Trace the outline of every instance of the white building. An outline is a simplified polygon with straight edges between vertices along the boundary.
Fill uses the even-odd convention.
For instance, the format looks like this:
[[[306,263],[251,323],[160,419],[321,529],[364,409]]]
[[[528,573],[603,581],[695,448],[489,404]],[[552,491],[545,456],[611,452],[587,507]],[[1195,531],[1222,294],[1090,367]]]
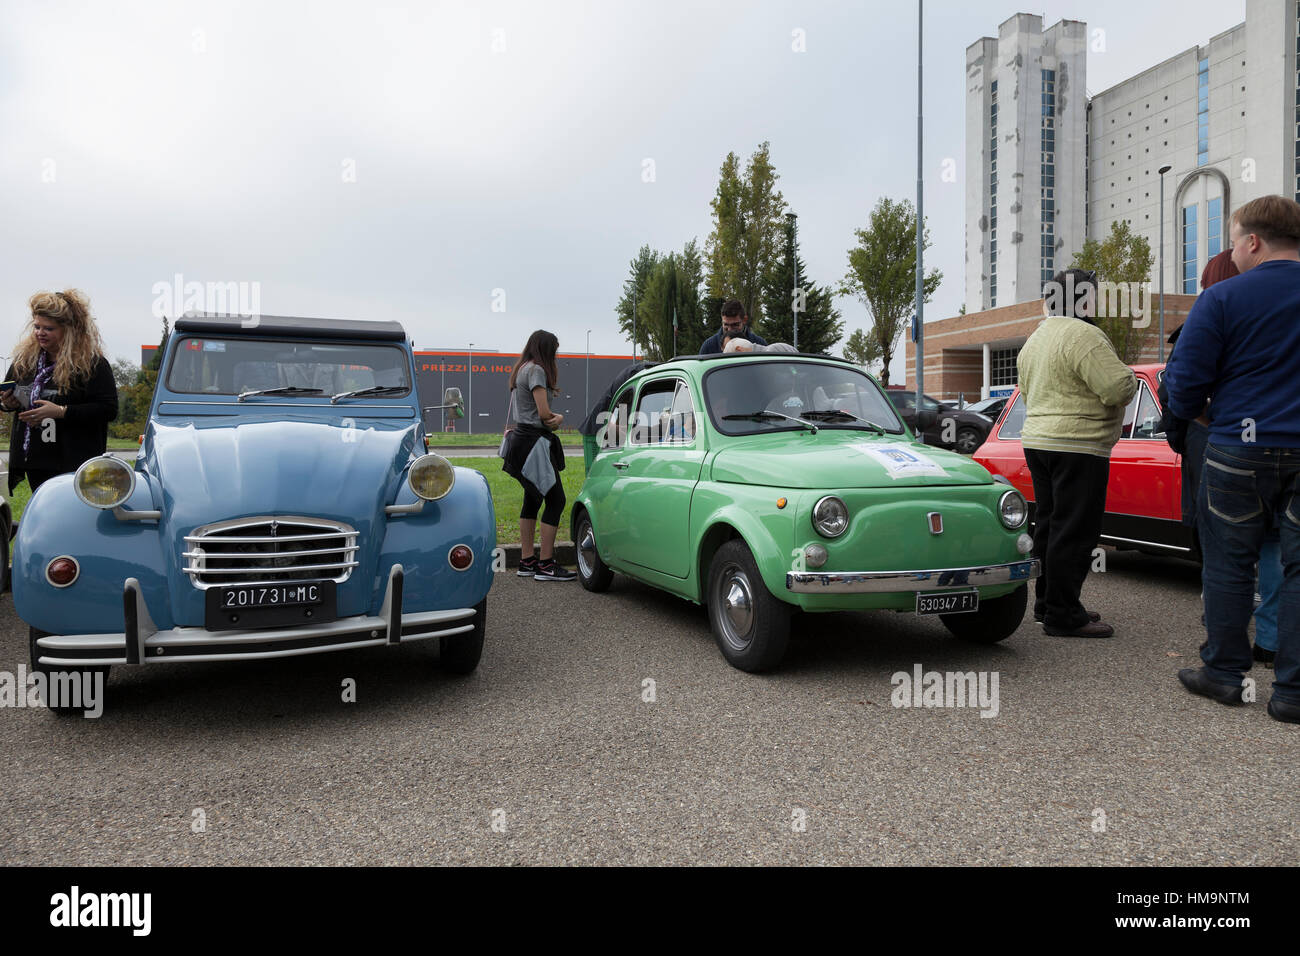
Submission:
[[[1064,20],[1044,31],[1040,17],[1020,13],[1000,25],[998,39],[982,38],[967,49],[967,118],[966,305],[968,313],[1036,299],[1052,273],[1067,266],[1086,238],[1105,239],[1113,222],[1126,219],[1159,257],[1161,167],[1170,166],[1165,178],[1165,288],[1170,293],[1195,294],[1207,260],[1226,247],[1230,213],[1247,201],[1274,192],[1300,199],[1300,0],[1247,0],[1245,22],[1092,97],[1086,95],[1086,56],[1094,37],[1083,22]]]

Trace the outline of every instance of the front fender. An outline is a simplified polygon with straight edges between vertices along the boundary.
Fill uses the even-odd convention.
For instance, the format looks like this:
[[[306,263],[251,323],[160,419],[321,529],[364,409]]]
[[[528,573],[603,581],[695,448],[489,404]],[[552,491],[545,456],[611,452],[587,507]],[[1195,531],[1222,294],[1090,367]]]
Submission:
[[[19,617],[28,625],[53,634],[120,633],[124,627],[123,583],[127,577],[137,577],[148,600],[149,613],[160,627],[173,627],[157,520],[121,521],[111,512],[85,505],[75,494],[72,474],[56,476],[43,484],[31,498],[22,516],[12,552],[12,586],[14,605]],[[74,557],[80,566],[79,577],[63,589],[50,584],[44,573],[49,561],[64,554]],[[138,471],[135,491],[124,507],[130,511],[154,510],[151,479]]]
[[[785,600],[785,575],[792,567],[794,543],[793,515],[796,510],[796,499],[783,489],[743,485],[701,485],[697,486],[691,505],[692,541],[696,543],[696,568],[692,578],[700,583],[698,599],[702,600],[708,576],[706,545],[716,538],[716,531],[724,525],[733,528],[744,540],[752,554],[765,584],[774,597]],[[790,499],[786,509],[779,509],[775,501],[784,495]]]
[[[454,488],[439,501],[427,501],[418,513],[387,516],[387,527],[371,592],[370,614],[377,614],[381,605],[388,572],[392,565],[400,563],[404,570],[403,610],[409,612],[473,607],[487,595],[493,580],[493,555],[496,545],[496,523],[494,507],[486,477],[471,469],[456,467]],[[457,543],[467,545],[474,553],[474,562],[466,571],[457,571],[449,565],[448,554]],[[410,504],[418,500],[405,481],[394,504]]]

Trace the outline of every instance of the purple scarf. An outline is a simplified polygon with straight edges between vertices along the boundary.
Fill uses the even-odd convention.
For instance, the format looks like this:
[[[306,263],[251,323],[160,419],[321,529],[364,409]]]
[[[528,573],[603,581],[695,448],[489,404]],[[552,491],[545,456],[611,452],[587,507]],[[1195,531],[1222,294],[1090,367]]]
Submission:
[[[37,372],[31,390],[31,401],[33,405],[39,400],[45,387],[53,373],[54,365],[48,360],[45,352],[42,349],[39,353]],[[23,441],[24,458],[29,451],[33,427],[28,424]]]

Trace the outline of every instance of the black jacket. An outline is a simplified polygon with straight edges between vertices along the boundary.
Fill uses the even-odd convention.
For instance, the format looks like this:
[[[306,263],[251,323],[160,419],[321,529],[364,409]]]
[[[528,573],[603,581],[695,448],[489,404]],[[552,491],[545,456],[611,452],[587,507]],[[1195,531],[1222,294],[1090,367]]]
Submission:
[[[29,450],[25,453],[22,446],[28,427],[19,420],[17,411],[13,414],[10,433],[9,488],[11,493],[25,475],[28,468],[64,473],[74,471],[88,459],[105,453],[108,423],[117,417],[118,395],[110,363],[101,355],[88,379],[73,381],[68,389],[46,399],[67,408],[66,417],[55,421],[52,442],[41,441],[42,426],[37,426],[33,432]],[[14,370],[11,364],[6,375],[6,381],[13,380]],[[17,384],[32,384],[33,374]],[[46,387],[46,394],[54,387],[52,383]]]

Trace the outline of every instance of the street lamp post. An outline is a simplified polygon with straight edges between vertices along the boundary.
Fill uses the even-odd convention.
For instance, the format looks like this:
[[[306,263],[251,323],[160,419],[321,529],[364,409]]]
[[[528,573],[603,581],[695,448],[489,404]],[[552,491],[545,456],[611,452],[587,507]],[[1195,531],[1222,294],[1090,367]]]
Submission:
[[[472,357],[473,343],[469,342],[468,365],[468,412],[467,416],[469,422],[467,430],[467,434],[472,434],[473,415],[472,406]]]
[[[584,417],[590,410],[589,393],[591,349],[590,348],[590,336],[592,329],[586,330],[587,339],[586,348],[586,369],[584,395]]]
[[[797,214],[789,211],[786,215],[791,227],[791,250],[794,284],[792,292],[793,338],[792,344],[797,351],[798,347],[798,327],[799,285],[797,251]]]
[[[923,287],[923,221],[923,35],[923,0],[918,0],[918,50],[917,79],[918,91],[917,114],[917,172],[916,239],[915,312],[915,365],[916,397],[918,416],[923,404],[924,374]]]
[[[1164,313],[1165,277],[1164,248],[1165,224],[1164,225],[1165,209],[1164,176],[1172,169],[1171,165],[1163,165],[1158,171],[1160,178],[1160,223],[1159,252],[1159,293],[1160,297],[1159,316],[1159,359],[1160,363],[1165,363],[1165,317]]]

